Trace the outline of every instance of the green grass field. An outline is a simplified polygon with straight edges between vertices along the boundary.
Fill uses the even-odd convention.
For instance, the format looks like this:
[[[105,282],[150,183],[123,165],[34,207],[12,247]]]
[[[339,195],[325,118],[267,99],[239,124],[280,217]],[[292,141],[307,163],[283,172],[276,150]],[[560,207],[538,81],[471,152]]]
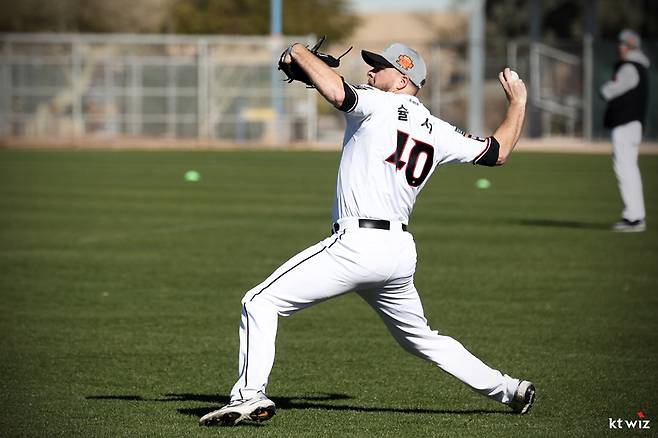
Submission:
[[[616,234],[607,230],[621,210],[609,156],[533,154],[516,153],[505,167],[447,166],[438,170],[419,198],[410,226],[417,242],[419,261],[416,280],[431,327],[456,338],[491,366],[537,383],[538,401],[528,416],[511,415],[505,407],[482,398],[436,368],[400,350],[372,310],[352,293],[280,320],[275,367],[267,390],[280,409],[274,419],[262,426],[246,425],[236,428],[199,428],[198,417],[224,404],[237,372],[238,327],[241,296],[290,256],[327,236],[338,157],[336,152],[153,152],[0,150],[0,436],[165,437],[244,436],[284,437],[583,436],[650,436],[658,426],[658,156],[641,156],[649,223],[646,233]],[[609,417],[633,420],[640,409],[651,422],[652,430],[609,430]],[[191,168],[201,172],[201,182],[185,182],[182,175]],[[475,181],[486,176],[493,184],[487,191],[475,188]]]

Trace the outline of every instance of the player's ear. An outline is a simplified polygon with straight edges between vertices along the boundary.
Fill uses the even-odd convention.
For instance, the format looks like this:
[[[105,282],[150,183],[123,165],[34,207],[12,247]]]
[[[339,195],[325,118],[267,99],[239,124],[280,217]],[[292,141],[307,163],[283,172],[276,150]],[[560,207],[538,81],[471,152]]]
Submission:
[[[406,88],[411,82],[409,77],[403,74],[401,74],[398,83],[398,90],[402,90]]]
[[[401,83],[402,87],[399,89],[402,90],[408,88],[411,93],[411,94],[415,96],[418,92],[419,91],[418,87],[414,84],[408,76],[404,75],[402,75],[403,82]]]

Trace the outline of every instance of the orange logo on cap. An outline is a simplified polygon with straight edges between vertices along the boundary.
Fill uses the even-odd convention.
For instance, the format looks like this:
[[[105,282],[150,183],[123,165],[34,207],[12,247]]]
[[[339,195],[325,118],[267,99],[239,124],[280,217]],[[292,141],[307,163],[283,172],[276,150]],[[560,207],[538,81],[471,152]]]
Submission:
[[[413,68],[414,64],[412,59],[407,55],[401,54],[396,61],[398,65],[399,65],[406,70]]]

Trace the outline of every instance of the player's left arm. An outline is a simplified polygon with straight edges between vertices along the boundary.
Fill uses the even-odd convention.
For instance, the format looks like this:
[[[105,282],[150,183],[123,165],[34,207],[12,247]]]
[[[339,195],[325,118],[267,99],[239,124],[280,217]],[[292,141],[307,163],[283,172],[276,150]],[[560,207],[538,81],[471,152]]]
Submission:
[[[282,58],[282,62],[286,63],[295,62],[306,72],[310,80],[320,93],[326,100],[337,108],[340,108],[345,98],[345,85],[342,77],[340,76],[331,68],[312,53],[304,46],[298,43],[294,43]]]
[[[524,121],[527,98],[527,91],[525,85],[521,79],[512,78],[508,67],[504,71],[500,72],[498,78],[505,92],[509,103],[505,118],[500,125],[494,132],[493,136],[497,141],[499,145],[499,151],[496,165],[503,165],[514,149],[520,137]]]
[[[614,80],[606,82],[600,89],[600,93],[604,100],[609,101],[624,94],[634,88],[639,84],[640,78],[637,69],[632,63],[624,63],[615,75]]]

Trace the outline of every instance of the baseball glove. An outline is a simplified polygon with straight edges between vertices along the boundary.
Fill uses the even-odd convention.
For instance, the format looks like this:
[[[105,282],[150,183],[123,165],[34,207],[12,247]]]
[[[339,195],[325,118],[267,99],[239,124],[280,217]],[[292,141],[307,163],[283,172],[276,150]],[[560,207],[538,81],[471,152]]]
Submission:
[[[289,63],[284,63],[283,60],[286,55],[290,53],[292,46],[290,46],[281,55],[278,65],[278,69],[282,71],[286,75],[286,79],[288,83],[295,81],[299,81],[305,84],[310,88],[315,88],[306,72],[293,60]],[[351,47],[345,52],[337,58],[331,55],[319,52],[319,50],[326,37],[324,36],[310,49],[310,52],[330,67],[335,68],[339,67],[341,58],[347,54],[353,47]]]

